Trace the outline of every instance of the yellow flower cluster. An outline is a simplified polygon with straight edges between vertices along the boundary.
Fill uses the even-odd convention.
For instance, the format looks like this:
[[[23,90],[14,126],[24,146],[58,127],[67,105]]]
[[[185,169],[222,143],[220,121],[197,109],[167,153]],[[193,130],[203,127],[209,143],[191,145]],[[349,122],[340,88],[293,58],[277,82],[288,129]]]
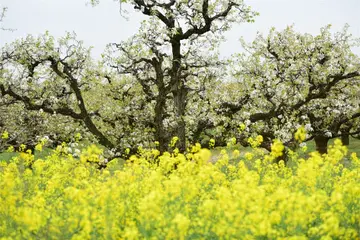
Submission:
[[[1,139],[5,139],[5,140],[9,138],[9,133],[6,131],[4,131],[1,135]]]
[[[263,141],[263,137],[260,135],[258,135],[254,140],[251,136],[248,140],[248,142],[252,148],[256,148],[256,147],[260,146]]]
[[[295,140],[296,140],[301,143],[302,142],[306,139],[306,131],[304,126],[300,126],[302,127],[298,128],[294,135]]]
[[[283,151],[283,145],[277,141],[273,145],[273,152],[266,155],[247,154],[238,163],[231,163],[225,150],[215,162],[210,161],[211,151],[196,146],[190,153],[185,155],[178,153],[165,153],[160,156],[157,150],[143,150],[139,156],[131,156],[128,162],[121,164],[121,160],[112,160],[106,169],[98,170],[97,165],[102,151],[93,145],[84,150],[78,160],[59,149],[45,159],[36,159],[29,153],[23,153],[8,162],[0,161],[0,239],[357,239],[360,235],[360,161],[355,154],[351,154],[351,159],[346,159],[347,151],[340,141],[335,141],[335,145],[330,148],[328,156],[312,153],[306,161],[292,154],[291,163],[286,166],[283,161],[272,163]],[[32,163],[30,168],[28,162]]]

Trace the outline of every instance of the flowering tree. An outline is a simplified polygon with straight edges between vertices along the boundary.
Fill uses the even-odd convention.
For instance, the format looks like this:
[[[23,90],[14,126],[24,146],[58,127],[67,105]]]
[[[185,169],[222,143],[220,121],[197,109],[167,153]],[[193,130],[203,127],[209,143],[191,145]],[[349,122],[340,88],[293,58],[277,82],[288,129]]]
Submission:
[[[128,74],[134,77],[141,85],[148,100],[155,102],[155,139],[159,141],[161,150],[165,149],[169,141],[168,132],[176,134],[179,138],[178,149],[183,152],[186,147],[186,118],[189,100],[192,93],[200,93],[204,84],[204,79],[209,79],[209,69],[219,64],[216,55],[216,50],[222,38],[223,32],[228,30],[232,24],[237,22],[252,21],[256,15],[242,0],[232,1],[213,1],[205,0],[177,1],[173,0],[165,1],[151,0],[153,1],[135,0],[133,1],[119,1],[132,5],[143,14],[149,17],[149,20],[144,22],[138,34],[127,41],[117,44],[111,44],[112,52],[118,51],[119,55],[115,57],[109,54],[107,61],[122,74]],[[174,113],[174,131],[167,129],[165,122],[168,117],[166,113],[170,108]],[[91,1],[94,5],[99,1]]]
[[[6,46],[1,52],[0,79],[0,93],[3,99],[7,97],[10,101],[21,102],[27,110],[38,111],[53,115],[61,115],[79,122],[105,147],[124,153],[124,148],[137,145],[139,138],[152,140],[146,137],[151,131],[151,122],[148,121],[149,117],[145,113],[150,111],[139,112],[147,108],[143,96],[138,94],[138,85],[134,84],[126,79],[120,79],[107,73],[101,65],[95,65],[90,56],[90,50],[85,48],[82,42],[78,41],[73,34],[68,34],[57,41],[46,33],[38,38],[30,36]]]
[[[7,149],[18,149],[25,144],[25,149],[30,149],[34,153],[35,146],[42,141],[46,142],[46,145],[55,147],[59,145],[63,142],[73,142],[75,138],[76,134],[80,134],[83,138],[91,139],[91,138],[80,121],[75,121],[67,116],[48,114],[42,111],[28,111],[21,102],[11,100],[7,97],[2,97],[0,105],[0,112],[2,113],[0,116],[0,134],[5,135],[0,142],[0,151],[3,151]]]
[[[275,138],[279,138],[289,145],[294,142],[293,133],[300,125],[306,125],[309,135],[307,140],[314,139],[320,152],[326,152],[326,146],[329,138],[339,136],[347,131],[349,135],[349,126],[353,120],[359,117],[359,89],[360,63],[359,58],[351,52],[351,47],[358,43],[352,40],[346,28],[341,32],[331,35],[329,26],[321,29],[321,33],[316,36],[305,34],[296,33],[292,27],[288,27],[284,31],[278,32],[272,29],[267,37],[259,34],[251,44],[243,44],[247,52],[237,55],[234,65],[236,72],[236,80],[240,85],[241,91],[237,101],[224,101],[223,113],[240,122],[246,122],[250,132],[255,132],[263,135],[269,143]]]
[[[127,1],[143,14],[149,17],[137,34],[127,41],[110,45],[104,55],[104,61],[101,65],[94,64],[89,55],[89,49],[84,48],[82,43],[70,34],[56,42],[53,38],[46,34],[36,39],[30,36],[24,40],[18,41],[4,48],[1,59],[1,78],[0,87],[1,95],[23,103],[27,110],[41,110],[49,114],[59,114],[82,122],[101,144],[108,148],[122,151],[120,146],[127,147],[148,141],[147,146],[153,141],[157,139],[161,151],[166,149],[170,141],[170,137],[175,135],[179,137],[178,147],[180,151],[184,151],[186,146],[186,138],[191,133],[190,128],[196,125],[196,116],[190,114],[201,106],[191,98],[204,94],[207,82],[211,79],[215,72],[214,68],[221,64],[217,57],[217,48],[222,39],[222,33],[230,28],[231,24],[237,22],[252,21],[256,14],[241,1],[205,1],[180,2],[174,1]]]

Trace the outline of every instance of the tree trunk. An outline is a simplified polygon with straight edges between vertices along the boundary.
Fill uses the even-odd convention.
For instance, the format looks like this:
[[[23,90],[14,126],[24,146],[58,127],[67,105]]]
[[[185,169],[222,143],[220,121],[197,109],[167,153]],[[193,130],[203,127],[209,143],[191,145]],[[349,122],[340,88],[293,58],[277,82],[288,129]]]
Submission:
[[[171,89],[173,96],[176,120],[177,124],[176,129],[176,133],[179,140],[177,146],[180,152],[184,152],[186,149],[186,125],[184,117],[185,117],[186,102],[187,94],[187,90],[185,84],[185,80],[183,76],[181,76],[181,64],[182,60],[181,49],[181,41],[178,35],[174,35],[171,40],[172,50],[172,55],[171,82]]]
[[[162,153],[166,151],[168,147],[168,139],[164,126],[163,122],[165,114],[165,112],[166,96],[163,96],[163,93],[159,91],[159,95],[157,96],[155,108],[155,140],[159,142],[158,150]]]
[[[348,146],[349,144],[350,139],[349,141],[349,135],[347,134],[345,134],[341,136],[341,140],[343,144],[343,145]]]
[[[326,154],[327,152],[327,147],[329,139],[329,138],[322,136],[317,136],[314,138],[316,146],[316,150],[321,154]]]
[[[174,92],[173,91],[174,100],[176,115],[177,127],[176,132],[179,139],[177,146],[180,152],[184,152],[186,149],[186,125],[184,117],[185,117],[186,102],[187,92],[185,88],[181,87],[180,87],[178,91]]]

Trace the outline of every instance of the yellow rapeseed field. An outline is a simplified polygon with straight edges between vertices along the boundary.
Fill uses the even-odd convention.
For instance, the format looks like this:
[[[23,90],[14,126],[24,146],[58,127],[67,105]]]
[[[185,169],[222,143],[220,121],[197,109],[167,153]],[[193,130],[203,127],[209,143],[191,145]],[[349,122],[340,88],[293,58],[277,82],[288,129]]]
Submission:
[[[186,155],[175,152],[160,155],[157,150],[144,150],[137,156],[132,156],[125,165],[121,165],[115,160],[110,162],[107,168],[99,170],[96,163],[102,151],[94,145],[84,149],[79,159],[58,150],[54,152],[45,159],[36,159],[29,153],[22,153],[8,162],[2,161],[0,167],[0,239],[325,239],[358,239],[360,234],[360,161],[354,153],[344,167],[344,159],[347,155],[347,150],[338,139],[329,150],[329,155],[321,155],[312,152],[306,160],[298,157],[296,153],[292,153],[289,164],[285,166],[284,162],[274,163],[274,159],[280,157],[283,146],[279,141],[275,142],[271,153],[265,154],[255,150],[250,154],[244,154],[236,150],[233,155],[241,160],[234,162],[228,160],[233,156],[223,151],[217,161],[211,161],[211,152],[197,145]]]

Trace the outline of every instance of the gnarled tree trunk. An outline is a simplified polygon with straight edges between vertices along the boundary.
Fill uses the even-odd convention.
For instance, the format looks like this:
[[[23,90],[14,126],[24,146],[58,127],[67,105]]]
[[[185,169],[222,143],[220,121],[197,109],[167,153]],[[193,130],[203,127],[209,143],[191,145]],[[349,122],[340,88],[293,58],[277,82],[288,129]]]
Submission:
[[[176,129],[176,133],[179,140],[177,146],[180,152],[184,152],[186,149],[186,124],[184,119],[185,115],[187,92],[183,76],[181,76],[181,70],[182,72],[181,65],[182,60],[181,49],[181,40],[178,35],[174,35],[171,40],[172,52],[172,58],[171,81],[171,88],[173,96],[176,120],[177,124]]]
[[[174,100],[176,115],[177,127],[176,132],[179,139],[179,141],[177,145],[179,149],[180,152],[184,152],[186,149],[186,125],[184,117],[185,117],[186,101],[187,96],[187,92],[185,88],[181,87],[179,91],[174,92]]]

